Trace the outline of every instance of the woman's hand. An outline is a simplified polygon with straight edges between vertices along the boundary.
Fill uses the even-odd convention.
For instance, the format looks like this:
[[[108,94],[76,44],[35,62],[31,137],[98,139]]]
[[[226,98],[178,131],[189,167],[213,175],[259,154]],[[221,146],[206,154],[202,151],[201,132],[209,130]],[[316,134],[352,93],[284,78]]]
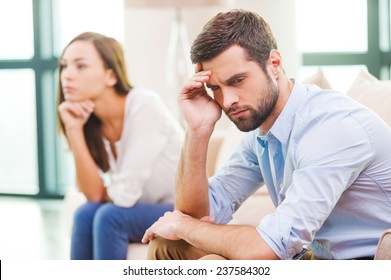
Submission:
[[[62,102],[58,107],[58,111],[67,131],[76,128],[82,128],[87,121],[89,117],[94,110],[94,103],[89,100],[77,102],[66,101]]]

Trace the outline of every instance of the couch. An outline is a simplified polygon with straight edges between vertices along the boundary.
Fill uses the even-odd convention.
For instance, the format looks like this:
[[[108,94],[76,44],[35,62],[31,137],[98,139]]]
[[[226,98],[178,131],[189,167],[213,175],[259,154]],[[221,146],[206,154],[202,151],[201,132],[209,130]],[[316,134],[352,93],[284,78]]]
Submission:
[[[388,125],[391,125],[391,81],[381,81],[376,78],[366,71],[362,70],[357,77],[348,91],[347,95],[375,111],[379,116],[383,118]],[[232,124],[229,127],[221,131],[216,131],[212,136],[208,153],[208,163],[207,168],[209,176],[214,174],[215,170],[221,166],[228,157],[238,143],[241,133]],[[233,217],[232,224],[246,224],[256,226],[262,217],[274,211],[275,208],[267,192],[266,188],[263,187],[251,196],[238,210]],[[73,191],[66,194],[65,199],[68,229],[70,230],[72,223],[72,217],[75,210],[85,199],[81,193],[76,191]],[[384,233],[382,237],[379,236],[379,243],[375,259],[391,259],[391,229]],[[145,259],[148,246],[140,243],[129,244],[128,259]],[[324,75],[323,71],[319,68],[315,74],[304,81],[306,83],[313,83],[325,89],[331,89],[330,83]]]

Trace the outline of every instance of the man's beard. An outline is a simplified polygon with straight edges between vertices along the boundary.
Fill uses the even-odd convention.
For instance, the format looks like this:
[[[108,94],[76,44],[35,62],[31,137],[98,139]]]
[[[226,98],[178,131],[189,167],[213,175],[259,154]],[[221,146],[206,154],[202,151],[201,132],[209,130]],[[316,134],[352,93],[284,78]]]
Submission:
[[[266,90],[264,93],[265,95],[263,99],[259,101],[256,108],[248,107],[243,107],[234,106],[230,108],[225,112],[232,122],[236,125],[238,129],[244,132],[251,131],[260,127],[264,121],[268,118],[276,104],[279,94],[278,88],[268,76],[268,81]],[[231,119],[229,113],[233,111],[245,110],[247,109],[251,115],[248,117],[242,117]]]

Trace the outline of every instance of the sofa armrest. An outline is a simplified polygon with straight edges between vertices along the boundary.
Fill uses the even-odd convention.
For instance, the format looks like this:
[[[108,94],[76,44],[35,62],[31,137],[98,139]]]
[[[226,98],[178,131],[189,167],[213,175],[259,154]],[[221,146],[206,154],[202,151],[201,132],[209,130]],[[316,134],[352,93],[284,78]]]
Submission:
[[[377,260],[391,260],[391,229],[389,229],[384,232],[379,240],[376,251],[374,259]]]
[[[252,226],[257,227],[263,217],[275,211],[275,207],[265,186],[263,186],[248,198],[241,206],[233,215],[233,219],[230,222],[230,224],[237,224],[248,225]]]

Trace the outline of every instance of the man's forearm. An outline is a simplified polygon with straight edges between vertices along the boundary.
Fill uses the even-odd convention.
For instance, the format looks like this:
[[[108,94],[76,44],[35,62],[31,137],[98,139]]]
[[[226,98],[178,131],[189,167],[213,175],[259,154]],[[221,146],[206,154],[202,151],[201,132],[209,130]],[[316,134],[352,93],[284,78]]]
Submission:
[[[211,133],[200,134],[189,132],[186,133],[186,139],[183,148],[178,170],[176,184],[176,197],[175,208],[193,217],[198,218],[209,215],[209,206],[208,183],[206,167],[208,144]]]
[[[178,225],[177,232],[177,236],[198,248],[212,254],[217,254],[229,259],[233,259],[237,260],[242,259],[278,259],[277,255],[275,254],[262,238],[254,227],[242,225],[218,225],[194,219],[189,217],[190,218],[184,218]]]

